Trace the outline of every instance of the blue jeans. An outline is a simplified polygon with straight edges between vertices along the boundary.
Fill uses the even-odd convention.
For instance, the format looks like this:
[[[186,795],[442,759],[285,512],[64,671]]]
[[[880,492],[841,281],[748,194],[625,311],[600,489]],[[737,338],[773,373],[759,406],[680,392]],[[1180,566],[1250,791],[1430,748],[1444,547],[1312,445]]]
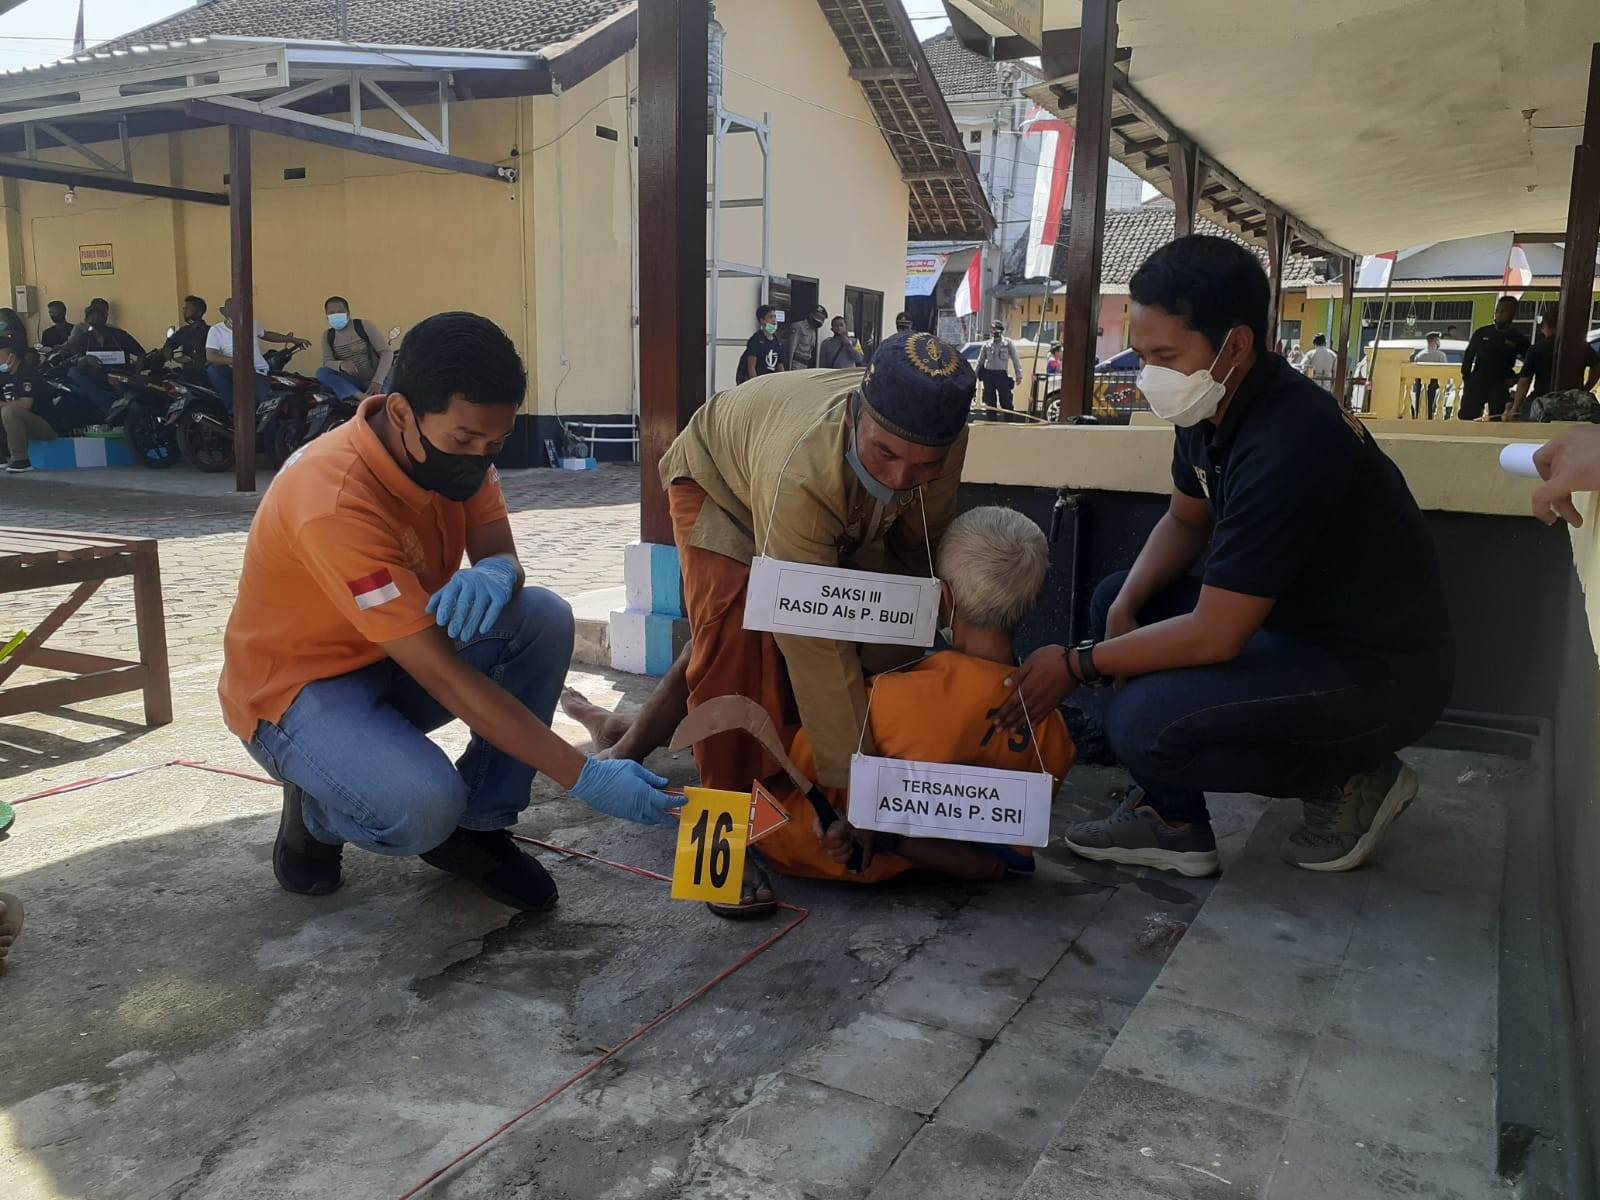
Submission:
[[[1454,649],[1449,645],[1386,655],[1317,643],[1300,637],[1263,629],[1252,636],[1237,659],[1217,665],[1161,671],[1132,679],[1113,694],[1106,716],[1106,734],[1112,749],[1161,816],[1176,823],[1208,820],[1204,792],[1243,792],[1272,797],[1305,797],[1381,766],[1390,755],[1426,733],[1444,709],[1453,683]],[[1187,577],[1155,596],[1137,616],[1142,626],[1192,612],[1198,601],[1201,581]],[[1128,574],[1120,571],[1099,583],[1091,604],[1092,636],[1103,638],[1109,610]]]
[[[214,364],[209,364],[206,369],[207,375],[210,385],[226,405],[231,406],[234,392],[233,367]],[[254,375],[255,391],[255,400],[258,405],[264,402],[268,395],[268,385],[265,377],[258,373]]]
[[[529,803],[535,770],[474,735],[455,764],[426,735],[455,718],[390,659],[360,670],[306,685],[278,723],[260,722],[246,750],[274,777],[304,790],[303,817],[312,836],[328,844],[347,842],[386,856],[415,856],[437,847],[457,829],[492,830],[512,826]],[[455,645],[463,660],[501,686],[545,724],[550,722],[571,661],[574,622],[567,602],[543,588],[525,588],[512,599],[488,634]]]
[[[316,371],[315,378],[326,387],[333,391],[335,395],[344,398],[353,398],[363,396],[371,381],[361,379],[327,367],[323,367]]]

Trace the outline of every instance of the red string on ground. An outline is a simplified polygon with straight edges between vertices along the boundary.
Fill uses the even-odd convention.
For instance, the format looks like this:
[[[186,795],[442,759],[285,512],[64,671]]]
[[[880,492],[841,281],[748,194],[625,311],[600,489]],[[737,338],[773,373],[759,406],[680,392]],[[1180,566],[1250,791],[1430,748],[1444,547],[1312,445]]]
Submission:
[[[716,975],[606,1051],[397,1198],[410,1200],[514,1127],[518,1123],[552,1101],[635,1042],[731,977],[808,919],[811,911],[804,907],[782,902],[777,906],[798,916]],[[211,765],[198,759],[173,759],[169,761],[118,771],[41,791],[11,802],[15,804],[70,792],[172,766],[180,766],[278,787],[277,780]],[[514,839],[566,856],[588,860],[660,882],[670,882],[670,877],[647,869],[610,860],[587,852],[515,834]]]

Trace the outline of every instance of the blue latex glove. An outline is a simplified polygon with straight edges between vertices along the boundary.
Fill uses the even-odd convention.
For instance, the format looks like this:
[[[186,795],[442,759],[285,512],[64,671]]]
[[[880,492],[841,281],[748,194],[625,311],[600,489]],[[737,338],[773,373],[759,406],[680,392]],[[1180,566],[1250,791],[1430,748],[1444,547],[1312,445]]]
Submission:
[[[684,797],[669,795],[659,790],[668,785],[668,780],[649,771],[638,763],[623,759],[603,760],[589,757],[570,793],[595,809],[613,816],[645,824],[664,824],[671,820],[668,810],[682,807]]]
[[[491,557],[469,567],[458,570],[446,584],[429,599],[425,611],[436,616],[437,625],[445,628],[452,639],[468,640],[481,636],[491,628],[512,596],[517,580],[517,569],[505,558]]]

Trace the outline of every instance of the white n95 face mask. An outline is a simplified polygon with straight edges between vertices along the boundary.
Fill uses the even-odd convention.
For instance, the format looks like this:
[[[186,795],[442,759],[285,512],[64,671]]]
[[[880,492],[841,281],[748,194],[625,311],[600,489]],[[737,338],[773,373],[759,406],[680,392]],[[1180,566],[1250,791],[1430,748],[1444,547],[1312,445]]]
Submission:
[[[1231,377],[1232,368],[1220,383],[1210,373],[1223,353],[1220,347],[1210,368],[1188,374],[1164,367],[1146,364],[1139,372],[1136,383],[1156,415],[1180,427],[1189,427],[1214,416],[1226,393],[1226,382]]]

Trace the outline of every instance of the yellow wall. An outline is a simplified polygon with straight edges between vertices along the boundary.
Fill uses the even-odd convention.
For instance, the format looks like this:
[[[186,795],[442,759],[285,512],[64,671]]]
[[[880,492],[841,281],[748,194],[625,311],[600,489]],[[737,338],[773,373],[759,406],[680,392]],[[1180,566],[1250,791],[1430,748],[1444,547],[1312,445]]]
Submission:
[[[529,364],[531,412],[572,414],[630,411],[634,392],[631,266],[633,230],[628,110],[638,62],[634,52],[559,96],[452,104],[452,153],[520,167],[516,186],[258,133],[254,138],[256,312],[267,328],[316,337],[325,327],[321,305],[328,294],[347,295],[355,313],[387,329],[448,308],[468,308],[493,318],[514,337]],[[727,108],[756,117],[770,112],[773,129],[772,265],[775,272],[818,277],[823,304],[837,314],[847,285],[881,291],[886,324],[902,304],[908,190],[825,19],[813,4],[724,5]],[[75,206],[64,205],[62,186],[6,182],[0,212],[19,254],[0,236],[0,276],[38,285],[38,310],[29,325],[37,334],[47,300],[63,299],[75,321],[91,295],[111,299],[114,320],[147,344],[159,341],[187,291],[207,298],[213,320],[230,287],[227,208],[79,190]],[[137,178],[217,193],[227,170],[227,131],[211,129],[134,141]],[[725,213],[723,257],[760,262],[759,211]],[[749,336],[758,284],[739,280],[720,291],[723,336]],[[730,146],[725,195],[758,195],[761,158],[747,135]],[[112,243],[116,275],[80,278],[78,245]],[[731,384],[738,351],[722,355],[719,383]],[[320,362],[312,349],[295,362],[308,371]],[[289,167],[304,167],[305,180],[284,180]],[[596,136],[597,125],[617,131],[616,141]]]
[[[849,79],[847,59],[817,4],[743,0],[718,6],[717,19],[726,27],[724,108],[751,118],[771,114],[773,183],[771,264],[774,273],[818,278],[821,303],[833,314],[841,314],[846,285],[883,292],[885,327],[903,305],[908,191],[857,83]],[[760,195],[760,154],[750,134],[729,139],[723,178],[724,196],[734,198]],[[744,339],[752,332],[759,288],[753,280],[726,281],[720,291],[719,336]],[[723,213],[722,258],[756,264],[760,261],[760,210],[731,208]],[[730,346],[719,353],[717,385],[732,384],[739,350]]]

